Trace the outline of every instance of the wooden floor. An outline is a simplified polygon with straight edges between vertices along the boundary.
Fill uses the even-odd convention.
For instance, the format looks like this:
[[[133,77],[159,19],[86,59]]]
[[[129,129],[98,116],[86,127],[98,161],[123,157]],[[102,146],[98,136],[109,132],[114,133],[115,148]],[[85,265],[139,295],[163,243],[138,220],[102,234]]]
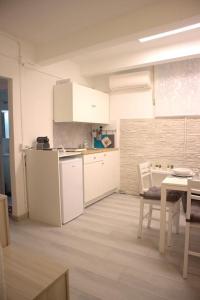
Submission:
[[[11,239],[13,244],[24,247],[49,256],[54,260],[60,262],[67,263],[70,268],[70,292],[71,300],[96,300],[100,299],[107,300],[173,300],[200,300],[200,259],[196,258],[190,258],[190,274],[188,280],[183,280],[181,275],[182,269],[184,237],[184,226],[181,227],[181,234],[173,236],[173,245],[164,257],[158,254],[159,223],[154,222],[151,229],[144,229],[143,239],[138,240],[136,236],[139,212],[139,198],[127,195],[119,194],[114,194],[85,209],[85,214],[62,227],[62,229],[27,221],[11,224]],[[195,246],[200,248],[200,240],[199,236],[194,234],[193,239]]]

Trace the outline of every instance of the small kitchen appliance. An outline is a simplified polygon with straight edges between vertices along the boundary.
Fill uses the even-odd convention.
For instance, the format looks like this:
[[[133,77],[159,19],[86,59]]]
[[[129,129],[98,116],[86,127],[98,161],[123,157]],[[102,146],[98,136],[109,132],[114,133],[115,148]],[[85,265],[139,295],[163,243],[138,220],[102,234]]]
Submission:
[[[37,137],[36,142],[37,140],[37,142],[36,146],[37,150],[43,150],[48,149],[50,148],[49,139],[46,135],[45,137]]]

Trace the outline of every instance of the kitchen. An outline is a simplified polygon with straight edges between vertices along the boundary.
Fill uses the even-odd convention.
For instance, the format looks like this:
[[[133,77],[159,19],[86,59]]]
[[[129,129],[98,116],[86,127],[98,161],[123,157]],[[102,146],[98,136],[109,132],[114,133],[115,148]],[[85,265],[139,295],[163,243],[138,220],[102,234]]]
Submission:
[[[179,167],[195,168],[199,164],[197,151],[199,143],[195,137],[198,133],[198,117],[199,113],[198,96],[198,86],[194,82],[198,82],[199,52],[199,29],[169,39],[169,44],[159,42],[148,47],[144,46],[139,54],[137,45],[135,53],[124,53],[122,59],[111,51],[118,47],[109,50],[108,46],[102,50],[88,49],[87,53],[82,52],[71,60],[53,62],[40,65],[39,61],[44,61],[60,55],[63,49],[54,47],[49,48],[48,44],[40,46],[40,57],[35,65],[34,52],[30,46],[22,41],[20,45],[22,54],[20,64],[18,62],[19,43],[8,35],[1,34],[1,54],[0,61],[1,69],[0,76],[13,79],[13,115],[14,137],[11,149],[11,159],[12,173],[13,215],[17,221],[27,217],[28,209],[26,194],[26,170],[24,166],[24,150],[28,147],[32,146],[38,136],[48,136],[51,147],[78,148],[82,144],[88,144],[89,148],[93,147],[93,130],[100,130],[101,125],[106,134],[110,132],[115,135],[115,148],[120,149],[120,164],[118,168],[120,172],[120,183],[114,187],[119,188],[121,192],[134,195],[138,193],[136,167],[142,160],[150,160],[153,165],[161,164],[164,169],[170,164]],[[110,97],[110,121],[109,125],[90,123],[74,123],[70,124],[53,122],[53,87],[66,79],[83,86],[107,93]],[[153,78],[151,88],[116,92],[110,92],[109,79],[112,75],[132,74],[147,71]],[[182,19],[190,19],[189,24],[198,23],[198,4],[195,0],[189,3],[185,1],[183,7],[184,17],[179,16],[183,25],[188,25]],[[153,16],[156,7],[162,13],[165,5],[159,1],[152,1],[148,14]],[[98,206],[101,202],[96,203],[84,211],[86,220],[90,210],[99,212],[106,209]],[[178,22],[170,9],[168,24]],[[138,18],[146,12],[141,8],[134,20],[140,24]],[[151,20],[147,19],[145,26],[155,28],[155,23],[149,24]],[[120,199],[116,200],[121,208],[122,194],[119,194]],[[167,5],[175,6],[181,4],[177,1]],[[162,31],[167,22],[163,17]],[[15,13],[20,9],[16,6],[12,9]],[[104,212],[104,216],[109,215],[109,209]],[[152,146],[149,136],[155,141]],[[124,203],[129,201],[124,194]],[[186,92],[189,97],[182,100]],[[129,46],[124,41],[124,49]],[[63,48],[71,47],[63,43]],[[106,229],[101,222],[102,231]],[[15,241],[20,234],[16,232]],[[127,19],[134,17],[130,13]],[[172,104],[176,98],[176,107]],[[74,41],[69,34],[69,41]],[[134,222],[138,223],[138,215]],[[123,43],[118,49],[123,49]],[[123,215],[120,219],[123,225]],[[106,25],[109,25],[109,21],[105,21]],[[76,273],[78,278],[82,274]],[[70,230],[71,223],[66,231]],[[104,254],[106,249],[101,248]],[[178,157],[173,153],[179,153]],[[107,51],[108,57],[104,56]],[[86,58],[90,55],[90,60]],[[166,135],[166,140],[162,139]],[[163,81],[167,82],[166,86]]]

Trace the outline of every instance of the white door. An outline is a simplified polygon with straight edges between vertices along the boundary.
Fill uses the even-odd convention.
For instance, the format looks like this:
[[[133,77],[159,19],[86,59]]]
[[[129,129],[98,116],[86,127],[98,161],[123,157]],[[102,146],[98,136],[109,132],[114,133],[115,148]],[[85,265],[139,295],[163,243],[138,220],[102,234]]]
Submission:
[[[61,193],[61,199],[62,219],[63,223],[70,221],[76,217],[83,213],[83,178],[82,159],[80,158],[74,158],[76,159],[72,159],[60,161],[60,171],[61,179],[60,177]]]

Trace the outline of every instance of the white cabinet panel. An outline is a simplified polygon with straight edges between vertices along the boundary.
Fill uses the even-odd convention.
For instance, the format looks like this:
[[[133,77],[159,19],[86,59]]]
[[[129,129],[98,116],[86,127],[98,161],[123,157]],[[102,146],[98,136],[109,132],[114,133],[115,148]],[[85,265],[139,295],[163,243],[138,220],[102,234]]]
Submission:
[[[96,161],[94,162],[88,163],[84,165],[84,192],[85,196],[84,199],[85,203],[86,203],[93,199],[97,198],[98,196],[102,194],[101,182],[102,176],[103,161]]]
[[[108,152],[104,153],[104,172],[105,190],[108,191],[114,189],[118,186],[118,179],[119,171],[118,173],[119,166],[118,151],[113,151],[115,152]]]
[[[62,222],[61,217],[60,188],[59,174],[58,155],[57,151],[30,150],[26,150],[26,166],[27,184],[27,188],[29,208],[29,218],[35,221],[41,222],[55,226],[61,226]]]
[[[70,122],[74,121],[76,122],[99,123],[105,124],[109,123],[109,98],[108,94],[74,83],[68,82],[69,83],[59,84],[54,87],[54,121],[59,122]]]
[[[75,84],[73,84],[73,120],[75,121],[84,122],[88,122],[88,120],[92,121],[92,111],[93,107],[92,98],[89,88],[89,92],[87,87]]]
[[[77,157],[75,158],[67,158],[59,160],[60,174],[60,190],[61,200],[62,216],[62,220],[63,224],[68,222],[75,218],[83,213],[83,178],[82,157]]]
[[[103,198],[104,195],[114,191],[119,187],[119,151],[109,151],[111,152],[98,153],[93,155],[93,154],[84,156],[84,198],[85,204],[91,203],[95,200]]]

